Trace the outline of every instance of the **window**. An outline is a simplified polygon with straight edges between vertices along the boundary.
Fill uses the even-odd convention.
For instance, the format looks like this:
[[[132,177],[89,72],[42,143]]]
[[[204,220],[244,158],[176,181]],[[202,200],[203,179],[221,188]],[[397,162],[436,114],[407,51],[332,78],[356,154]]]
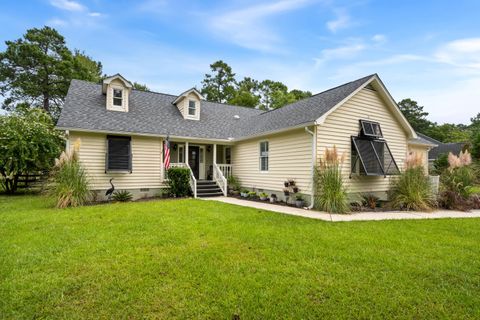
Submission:
[[[374,176],[383,175],[383,176],[399,174],[399,170],[386,141],[378,139],[371,139],[364,137],[352,137],[352,154],[351,173],[357,173],[357,174]]]
[[[381,125],[377,122],[362,120],[360,120],[361,134],[361,135],[369,137],[382,138],[383,136],[380,126]]]
[[[260,170],[263,171],[268,171],[269,163],[268,164],[269,156],[269,145],[268,141],[263,141],[265,142],[260,142]]]
[[[113,105],[116,106],[122,106],[123,94],[123,93],[122,89],[113,89]]]
[[[188,113],[190,115],[195,116],[196,114],[196,102],[192,100],[189,100]]]
[[[184,163],[185,161],[184,147],[185,146],[181,145],[179,146],[178,147],[178,163]]]
[[[106,165],[106,171],[127,171],[132,172],[132,166],[131,143],[131,138],[122,136],[107,136],[107,142]]]

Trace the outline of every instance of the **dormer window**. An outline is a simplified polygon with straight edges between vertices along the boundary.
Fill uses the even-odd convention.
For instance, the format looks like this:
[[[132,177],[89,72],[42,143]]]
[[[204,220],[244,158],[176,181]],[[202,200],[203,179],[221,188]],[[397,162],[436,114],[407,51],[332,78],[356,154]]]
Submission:
[[[177,107],[184,119],[193,120],[200,120],[201,106],[201,100],[204,99],[200,92],[194,88],[192,88],[179,95],[172,103]]]
[[[113,89],[113,105],[116,106],[122,106],[123,94],[123,90],[119,89]]]
[[[133,84],[117,73],[115,76],[108,77],[103,80],[102,87],[102,93],[106,95],[106,109],[110,111],[127,112],[129,111],[129,99]]]
[[[188,114],[192,116],[195,116],[196,114],[196,101],[192,100],[189,100],[188,110]]]

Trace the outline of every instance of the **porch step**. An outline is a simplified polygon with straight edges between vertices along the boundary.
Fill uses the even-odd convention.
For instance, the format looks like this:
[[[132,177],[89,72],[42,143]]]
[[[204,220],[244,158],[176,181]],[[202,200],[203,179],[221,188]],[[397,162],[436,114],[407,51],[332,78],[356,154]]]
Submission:
[[[220,188],[215,181],[204,180],[201,180],[197,181],[197,197],[206,197],[221,196],[224,194],[223,193]]]

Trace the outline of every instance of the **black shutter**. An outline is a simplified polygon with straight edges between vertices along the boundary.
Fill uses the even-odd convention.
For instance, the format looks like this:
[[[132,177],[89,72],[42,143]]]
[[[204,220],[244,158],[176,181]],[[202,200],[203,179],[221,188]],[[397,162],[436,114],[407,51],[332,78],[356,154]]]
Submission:
[[[398,167],[393,157],[386,141],[377,139],[370,139],[359,137],[352,137],[352,161],[352,172],[355,170],[354,166],[358,160],[361,164],[360,169],[360,174],[367,175],[394,175],[399,173]]]
[[[107,150],[106,169],[109,171],[132,171],[131,142],[131,137],[115,136],[107,136]]]

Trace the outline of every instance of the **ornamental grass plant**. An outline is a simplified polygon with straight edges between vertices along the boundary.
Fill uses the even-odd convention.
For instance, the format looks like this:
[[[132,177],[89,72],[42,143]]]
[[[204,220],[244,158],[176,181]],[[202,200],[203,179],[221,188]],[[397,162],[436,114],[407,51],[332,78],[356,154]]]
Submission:
[[[399,176],[392,179],[391,186],[389,193],[389,206],[394,209],[404,210],[425,211],[431,211],[436,205],[436,198],[428,177],[425,173],[423,160],[421,154],[415,153],[408,155],[405,161],[405,169]]]
[[[318,210],[333,213],[347,213],[350,211],[350,207],[348,203],[346,189],[343,179],[341,169],[342,164],[344,161],[344,154],[340,156],[335,145],[332,149],[326,148],[324,155],[320,160],[318,165],[315,167],[314,178],[314,188],[315,192],[314,203],[314,208]]]

